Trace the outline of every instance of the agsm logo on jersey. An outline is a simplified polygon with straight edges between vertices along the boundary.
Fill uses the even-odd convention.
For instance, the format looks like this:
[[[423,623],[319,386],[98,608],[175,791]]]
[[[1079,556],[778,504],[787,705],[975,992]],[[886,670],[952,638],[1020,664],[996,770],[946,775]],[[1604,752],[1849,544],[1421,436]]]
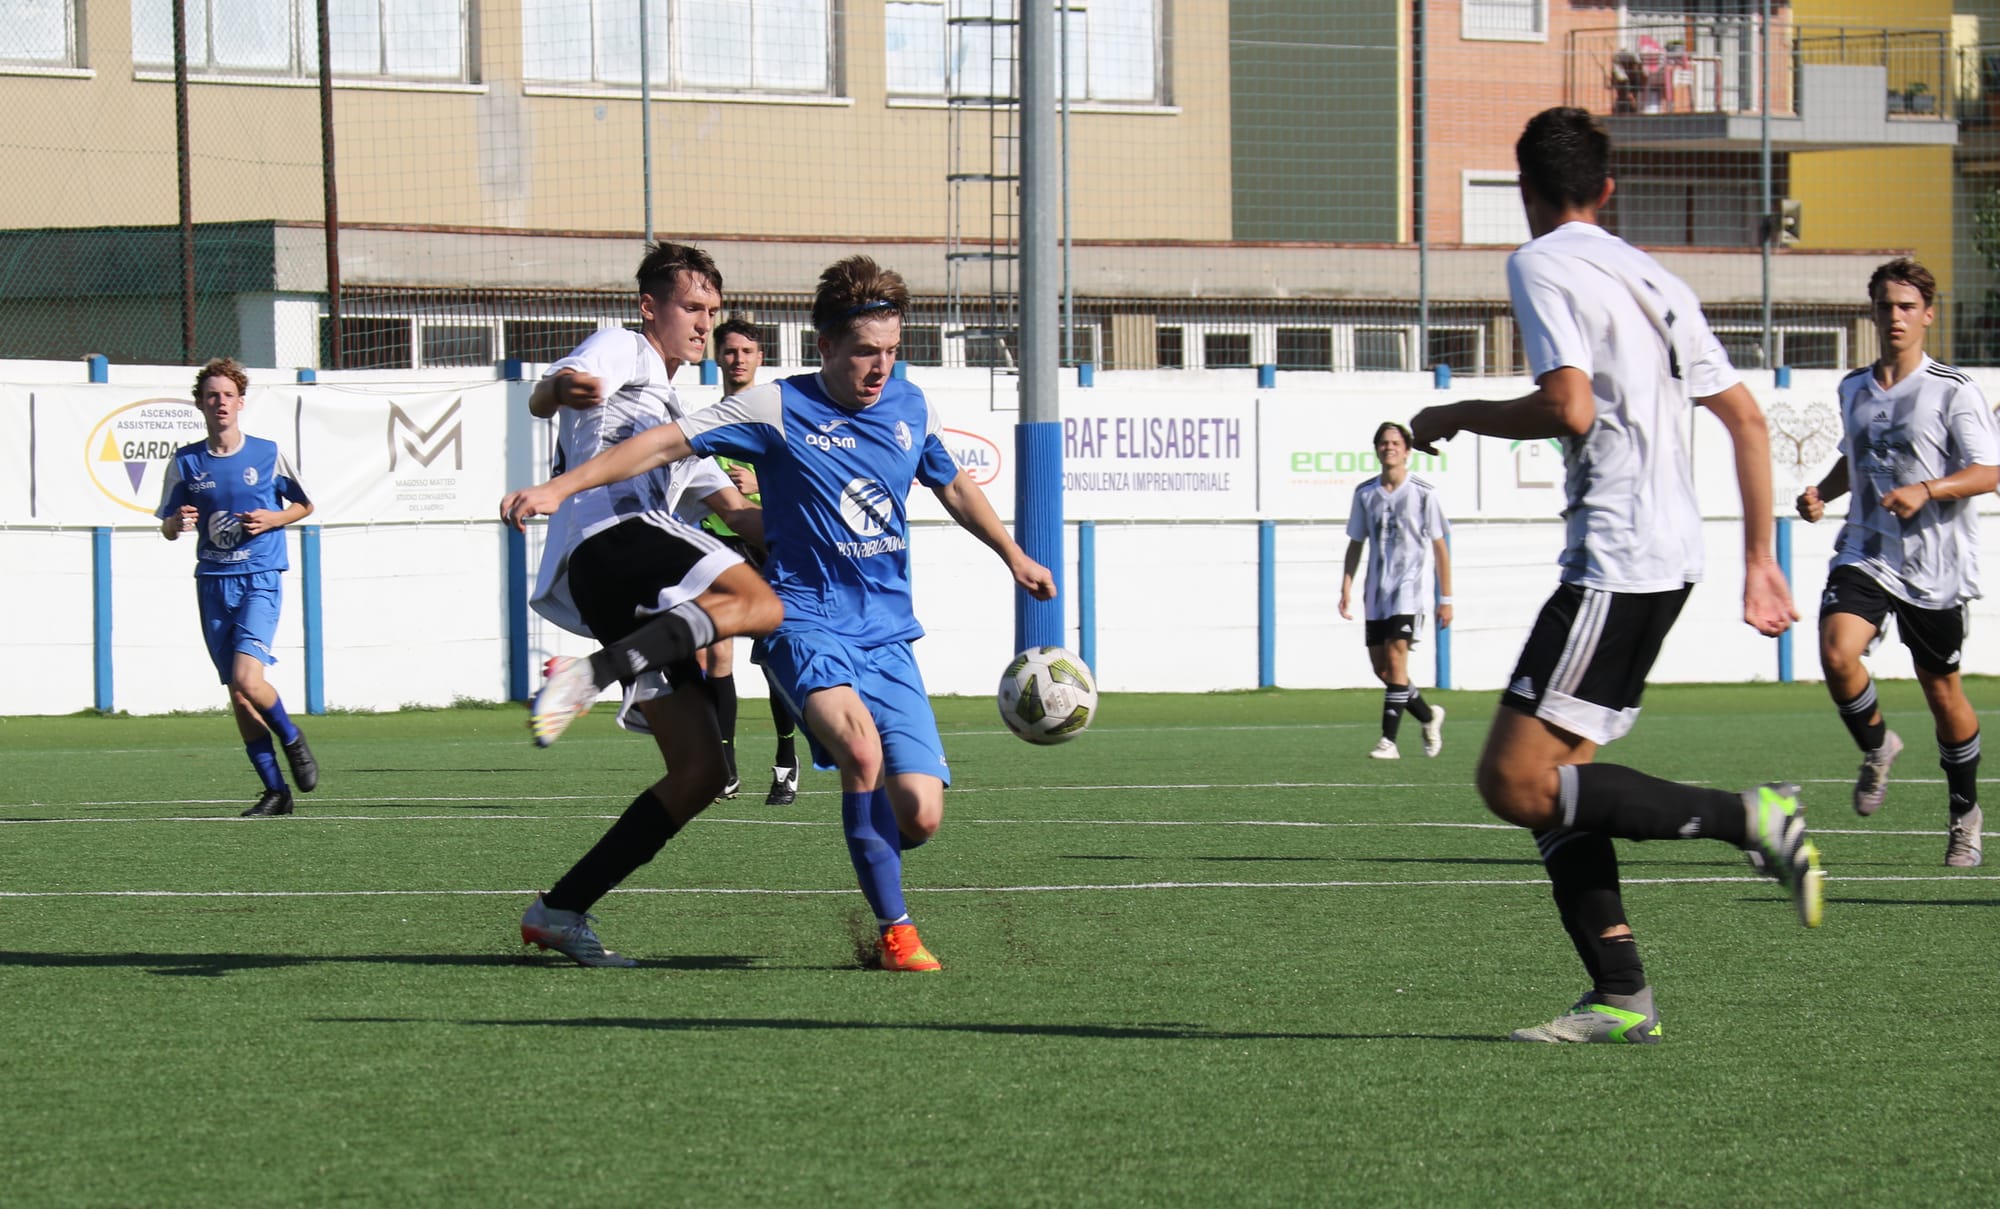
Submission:
[[[206,438],[206,427],[199,411],[188,399],[156,398],[129,404],[110,412],[92,429],[85,442],[85,462],[93,482],[103,494],[125,508],[150,515],[158,503],[165,466],[179,447]]]
[[[900,536],[882,533],[893,517],[893,499],[887,488],[880,483],[868,478],[854,478],[842,489],[841,506],[843,520],[852,531],[870,541],[836,541],[836,547],[843,556],[858,558],[903,550],[907,544]]]

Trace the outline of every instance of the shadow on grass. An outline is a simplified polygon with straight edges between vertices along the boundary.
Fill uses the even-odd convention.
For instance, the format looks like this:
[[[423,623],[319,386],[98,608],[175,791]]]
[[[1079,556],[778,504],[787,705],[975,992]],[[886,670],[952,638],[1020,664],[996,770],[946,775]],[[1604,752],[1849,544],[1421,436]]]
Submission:
[[[470,1019],[448,1020],[413,1017],[315,1017],[310,1023],[395,1024],[447,1023],[469,1027],[505,1027],[611,1029],[665,1032],[694,1032],[728,1030],[825,1031],[874,1031],[969,1033],[1001,1036],[1070,1037],[1089,1039],[1183,1041],[1389,1041],[1397,1040],[1507,1042],[1502,1036],[1435,1033],[1359,1033],[1214,1030],[1200,1025],[1175,1022],[1129,1025],[824,1020],[803,1018],[599,1017],[530,1019]]]
[[[1899,899],[1851,897],[1828,894],[1825,901],[1830,904],[1861,906],[1944,908],[1961,907],[1976,907],[1989,908],[2000,907],[2000,898],[1968,899]]]
[[[494,954],[314,954],[128,953],[83,954],[0,951],[0,969],[15,967],[50,969],[105,969],[132,968],[163,976],[218,977],[237,972],[348,964],[478,968],[541,967],[564,970],[582,968],[564,958],[538,953]],[[637,968],[679,971],[723,972],[779,969],[757,956],[729,955],[683,955],[639,962]]]

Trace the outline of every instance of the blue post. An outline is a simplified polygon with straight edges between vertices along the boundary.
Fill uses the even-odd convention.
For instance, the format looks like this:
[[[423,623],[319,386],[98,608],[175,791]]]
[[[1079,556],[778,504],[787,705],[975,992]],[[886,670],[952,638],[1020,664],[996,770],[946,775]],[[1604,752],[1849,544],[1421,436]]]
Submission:
[[[523,381],[526,377],[528,363],[521,359],[511,359],[501,361],[501,378],[506,381]]]
[[[107,713],[114,710],[112,565],[111,560],[112,528],[100,526],[92,529],[94,708]]]
[[[1082,521],[1077,526],[1078,546],[1077,585],[1076,591],[1079,623],[1078,638],[1078,653],[1086,666],[1096,670],[1095,642],[1096,638],[1096,606],[1095,545],[1096,523],[1092,521]]]
[[[299,368],[296,372],[296,379],[298,384],[315,384],[317,380],[317,371],[313,368]]]
[[[1276,384],[1276,368],[1274,364],[1267,363],[1257,366],[1257,385],[1259,389],[1274,389]]]
[[[1090,388],[1094,386],[1094,378],[1095,368],[1094,363],[1086,361],[1077,364],[1077,385],[1082,388]]]
[[[893,364],[892,371],[892,378],[899,380],[906,380],[908,375],[908,362],[900,359]]]
[[[716,385],[720,382],[719,369],[718,363],[711,358],[704,358],[700,364],[700,385]]]
[[[1776,559],[1789,587],[1792,582],[1792,518],[1782,517],[1776,520],[1775,551]],[[1778,661],[1778,679],[1780,683],[1790,683],[1794,681],[1793,631],[1788,627],[1777,639]]]
[[[508,524],[504,530],[506,537],[508,664],[508,688],[510,701],[527,701],[531,696],[530,677],[527,545],[525,533]]]
[[[1436,637],[1435,672],[1435,686],[1441,690],[1450,690],[1452,686],[1451,661],[1452,634],[1451,629],[1439,626],[1437,630]],[[1452,550],[1452,536],[1447,532],[1445,539],[1447,554]],[[1434,583],[1434,593],[1441,598],[1442,594]]]
[[[303,617],[306,711],[313,716],[326,713],[324,683],[323,584],[321,561],[321,525],[300,526],[300,549],[303,586]]]
[[[1258,625],[1258,683],[1260,688],[1275,687],[1276,622],[1276,521],[1259,521],[1258,552],[1259,614]]]
[[[101,354],[92,354],[86,358],[87,365],[88,381],[92,383],[108,383],[108,358]]]
[[[1056,599],[1038,602],[1020,590],[1016,592],[1016,650],[1045,645],[1061,645],[1065,636],[1061,591],[1065,571],[1062,468],[1062,425],[1058,420],[1018,424],[1015,429],[1016,473],[1016,537],[1025,552],[1053,572],[1058,590]]]
[[[1792,376],[1791,367],[1786,365],[1777,366],[1774,373],[1774,385],[1776,389],[1789,389],[1792,384]]]
[[[1434,388],[1438,390],[1450,389],[1452,374],[1450,366],[1446,363],[1439,363],[1433,367]]]

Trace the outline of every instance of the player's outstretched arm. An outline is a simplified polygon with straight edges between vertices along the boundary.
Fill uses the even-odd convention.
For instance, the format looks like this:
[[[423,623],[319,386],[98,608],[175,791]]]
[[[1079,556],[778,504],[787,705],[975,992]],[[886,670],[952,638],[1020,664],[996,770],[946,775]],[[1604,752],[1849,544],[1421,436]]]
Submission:
[[[529,412],[537,418],[551,418],[562,406],[585,409],[601,405],[604,401],[603,384],[600,378],[571,369],[566,369],[542,379],[535,385],[529,398]]]
[[[567,497],[587,489],[633,478],[688,456],[692,451],[686,436],[676,422],[649,428],[619,443],[544,484],[511,492],[501,502],[501,519],[521,529],[528,518],[539,515],[551,515]]]
[[[982,491],[962,469],[951,482],[934,490],[934,494],[956,522],[1001,556],[1018,586],[1038,600],[1052,600],[1057,592],[1052,572],[1026,554],[1007,531]]]
[[[737,534],[761,550],[768,550],[764,532],[761,507],[748,501],[743,492],[733,486],[715,491],[703,498],[703,503]]]
[[[1718,417],[1731,437],[1743,514],[1745,578],[1744,583],[1744,621],[1765,635],[1782,634],[1799,616],[1790,596],[1789,587],[1772,551],[1773,507],[1768,430],[1762,411],[1747,388],[1739,382],[1716,394],[1697,401]]]
[[[1414,448],[1436,454],[1435,444],[1463,432],[1512,439],[1580,436],[1589,431],[1596,418],[1596,403],[1587,374],[1573,366],[1561,366],[1539,377],[1536,391],[1510,400],[1488,401],[1480,400],[1464,401],[1422,409],[1410,422]]]
[[[1883,494],[1879,501],[1884,508],[1903,520],[1911,520],[1925,507],[1935,502],[1969,498],[1993,491],[2000,480],[2000,467],[1972,464],[1946,476],[1903,485]]]

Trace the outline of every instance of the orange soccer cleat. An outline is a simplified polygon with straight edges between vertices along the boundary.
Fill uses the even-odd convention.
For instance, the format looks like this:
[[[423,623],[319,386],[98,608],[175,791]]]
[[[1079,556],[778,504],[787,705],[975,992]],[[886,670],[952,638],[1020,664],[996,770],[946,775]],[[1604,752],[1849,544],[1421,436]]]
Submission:
[[[941,970],[941,962],[924,947],[914,926],[907,923],[893,925],[882,934],[880,946],[880,965],[883,970],[913,972],[930,972]]]

